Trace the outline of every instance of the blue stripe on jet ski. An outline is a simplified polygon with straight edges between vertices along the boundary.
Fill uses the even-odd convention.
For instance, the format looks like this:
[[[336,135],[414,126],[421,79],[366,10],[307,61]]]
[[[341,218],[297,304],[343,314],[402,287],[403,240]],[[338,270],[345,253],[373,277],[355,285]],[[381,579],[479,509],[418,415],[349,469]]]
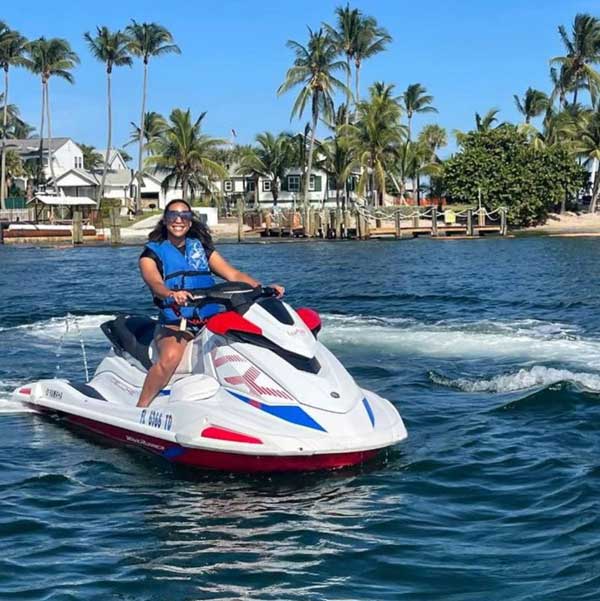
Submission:
[[[285,421],[310,428],[321,431],[326,432],[324,428],[311,417],[300,407],[289,405],[268,405],[264,403],[245,396],[231,390],[227,390],[231,395],[251,405]]]
[[[165,396],[170,395],[171,391],[168,389],[162,389],[159,393],[159,395],[161,395]]]
[[[367,399],[363,397],[363,403],[372,425],[374,427],[375,423],[375,419],[374,414],[370,405]]]
[[[162,456],[168,459],[173,459],[180,456],[181,455],[185,452],[185,449],[180,446],[175,445],[168,448],[164,451],[163,450]]]

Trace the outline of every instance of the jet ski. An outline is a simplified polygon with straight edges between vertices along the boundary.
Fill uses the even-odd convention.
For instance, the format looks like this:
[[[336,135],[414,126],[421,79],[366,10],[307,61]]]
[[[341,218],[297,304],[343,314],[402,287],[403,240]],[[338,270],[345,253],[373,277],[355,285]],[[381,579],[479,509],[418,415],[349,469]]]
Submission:
[[[48,378],[16,388],[13,398],[40,413],[55,416],[107,438],[154,453],[172,462],[204,469],[244,472],[305,471],[340,468],[358,464],[406,438],[407,431],[394,405],[372,392],[362,389],[338,360],[317,338],[322,325],[318,313],[308,308],[293,309],[270,288],[254,288],[244,283],[227,282],[193,292],[189,304],[199,307],[216,303],[223,309],[208,319],[199,334],[190,342],[171,381],[147,408],[135,407],[146,375],[157,355],[153,340],[157,321],[147,317],[119,316],[100,325],[112,346],[88,383]]]

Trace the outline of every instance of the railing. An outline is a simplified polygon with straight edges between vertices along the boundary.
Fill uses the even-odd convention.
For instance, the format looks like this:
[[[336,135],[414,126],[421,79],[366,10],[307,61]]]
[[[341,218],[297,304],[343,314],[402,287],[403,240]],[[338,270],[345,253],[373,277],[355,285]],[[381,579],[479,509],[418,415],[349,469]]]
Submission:
[[[28,209],[6,209],[4,210],[0,210],[0,221],[7,221],[12,222],[23,221],[27,221],[31,220],[32,216],[32,210]]]

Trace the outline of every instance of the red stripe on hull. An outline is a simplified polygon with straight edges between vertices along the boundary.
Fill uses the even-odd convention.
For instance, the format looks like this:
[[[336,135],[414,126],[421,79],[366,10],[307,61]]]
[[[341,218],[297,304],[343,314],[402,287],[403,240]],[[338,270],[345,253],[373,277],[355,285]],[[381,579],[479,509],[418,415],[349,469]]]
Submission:
[[[35,410],[43,413],[58,414],[73,424],[115,441],[140,448],[161,456],[172,462],[202,469],[235,472],[277,472],[331,470],[360,464],[374,457],[379,451],[378,449],[363,451],[296,456],[251,455],[187,448],[175,443],[80,416],[42,407],[29,403],[25,403]]]

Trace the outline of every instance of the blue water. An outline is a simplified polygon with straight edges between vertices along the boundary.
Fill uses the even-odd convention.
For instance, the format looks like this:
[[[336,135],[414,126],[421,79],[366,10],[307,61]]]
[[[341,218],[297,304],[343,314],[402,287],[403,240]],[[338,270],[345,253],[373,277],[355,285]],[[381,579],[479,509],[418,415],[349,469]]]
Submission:
[[[409,440],[376,461],[355,469],[307,475],[233,476],[183,470],[133,450],[117,448],[26,412],[8,401],[10,389],[28,381],[50,376],[83,378],[82,336],[91,370],[108,347],[97,325],[118,312],[153,311],[136,269],[137,248],[0,248],[0,599],[193,601],[201,599],[312,600],[495,600],[530,601],[599,599],[600,578],[600,239],[523,238],[468,241],[419,241],[251,245],[224,245],[219,248],[235,265],[267,281],[284,282],[290,303],[314,307],[325,317],[322,337],[363,385],[394,401],[409,430]]]

